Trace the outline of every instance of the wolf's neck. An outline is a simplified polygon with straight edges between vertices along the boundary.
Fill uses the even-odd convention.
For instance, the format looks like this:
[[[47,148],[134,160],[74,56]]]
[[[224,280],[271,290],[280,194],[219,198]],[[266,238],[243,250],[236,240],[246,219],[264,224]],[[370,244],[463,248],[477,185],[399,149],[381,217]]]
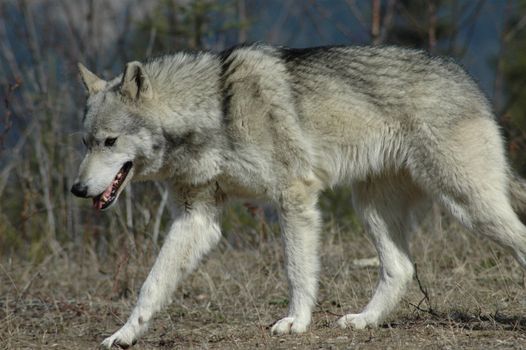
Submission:
[[[219,79],[221,71],[221,65],[219,59],[215,55],[208,53],[189,54],[187,53],[179,53],[172,55],[162,56],[147,63],[145,68],[150,77],[153,87],[164,101],[173,101],[178,104],[185,104],[184,100],[194,104],[194,108],[198,108],[203,102],[209,102],[218,98],[218,93],[220,88]]]

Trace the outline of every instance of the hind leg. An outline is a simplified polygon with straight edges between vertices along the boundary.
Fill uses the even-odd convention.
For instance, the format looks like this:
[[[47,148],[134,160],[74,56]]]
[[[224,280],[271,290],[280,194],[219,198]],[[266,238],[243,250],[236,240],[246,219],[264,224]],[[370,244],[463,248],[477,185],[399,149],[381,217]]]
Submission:
[[[408,164],[411,175],[419,185],[440,202],[456,218],[473,233],[485,236],[511,251],[522,267],[526,269],[526,228],[512,209],[509,197],[509,181],[506,161],[498,128],[491,119],[480,118],[463,120],[457,123],[446,138],[427,128],[423,128],[417,132],[419,136],[426,139],[416,142]]]
[[[379,256],[381,266],[379,280],[373,297],[361,313],[357,314],[348,314],[340,318],[336,323],[342,327],[351,326],[356,329],[362,329],[368,326],[375,326],[389,314],[399,302],[412,278],[414,270],[409,251],[408,240],[412,226],[412,210],[422,199],[421,192],[402,175],[395,178],[377,178],[364,183],[353,185],[353,199],[355,208],[361,217],[374,243]]]

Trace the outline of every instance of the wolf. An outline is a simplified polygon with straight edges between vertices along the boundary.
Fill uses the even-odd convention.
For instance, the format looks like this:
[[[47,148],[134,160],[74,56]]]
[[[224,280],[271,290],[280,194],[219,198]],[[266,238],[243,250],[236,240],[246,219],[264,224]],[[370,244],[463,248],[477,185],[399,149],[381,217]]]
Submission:
[[[317,202],[320,191],[343,183],[352,186],[352,204],[374,242],[380,261],[379,281],[371,299],[361,312],[345,314],[336,325],[358,329],[377,326],[395,308],[415,272],[409,249],[412,228],[429,202],[436,202],[473,233],[491,239],[511,252],[522,267],[526,269],[526,228],[520,217],[526,215],[526,182],[513,173],[507,161],[502,137],[487,99],[464,70],[450,59],[434,57],[422,51],[392,47],[324,47],[295,49],[254,44],[238,46],[222,52],[179,53],[127,64],[122,74],[108,81],[101,79],[82,65],[78,67],[88,95],[83,122],[86,152],[72,190],[76,196],[92,199],[95,209],[104,211],[114,205],[125,186],[135,180],[163,180],[168,183],[181,209],[169,231],[155,263],[141,289],[137,303],[126,323],[101,344],[105,347],[133,345],[147,329],[155,313],[168,304],[178,284],[218,242],[221,236],[219,220],[223,206],[235,198],[265,200],[277,205],[285,253],[290,302],[287,315],[272,326],[271,334],[303,333],[308,329],[316,299],[319,266],[318,249],[321,226]]]

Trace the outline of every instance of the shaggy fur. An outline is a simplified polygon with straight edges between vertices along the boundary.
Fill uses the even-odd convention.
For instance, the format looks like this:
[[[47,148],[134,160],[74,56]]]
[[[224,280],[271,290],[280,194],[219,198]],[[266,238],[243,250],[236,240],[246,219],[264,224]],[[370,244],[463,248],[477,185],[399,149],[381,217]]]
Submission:
[[[230,198],[268,199],[279,207],[290,292],[289,313],[272,327],[272,334],[298,333],[307,331],[316,297],[319,262],[317,255],[320,220],[317,198],[321,190],[344,182],[353,187],[353,202],[376,246],[381,266],[377,288],[369,304],[359,313],[345,315],[336,323],[360,329],[378,324],[397,305],[413,275],[408,242],[413,224],[429,201],[436,201],[471,231],[491,239],[510,250],[526,269],[526,228],[516,215],[526,213],[526,187],[523,181],[511,173],[504,154],[503,141],[487,101],[476,85],[459,66],[447,59],[431,57],[422,52],[391,47],[333,47],[302,49],[276,48],[264,45],[236,47],[221,53],[178,54],[157,58],[146,63],[130,62],[122,75],[110,81],[103,81],[81,65],[81,73],[89,95],[84,123],[87,152],[73,190],[78,196],[99,198],[120,176],[125,164],[132,165],[128,174],[116,190],[115,199],[130,180],[163,179],[170,182],[183,210],[172,226],[157,260],[143,286],[136,306],[125,325],[102,343],[105,347],[131,345],[145,332],[154,314],[167,304],[180,281],[220,239],[218,219],[223,204]]]

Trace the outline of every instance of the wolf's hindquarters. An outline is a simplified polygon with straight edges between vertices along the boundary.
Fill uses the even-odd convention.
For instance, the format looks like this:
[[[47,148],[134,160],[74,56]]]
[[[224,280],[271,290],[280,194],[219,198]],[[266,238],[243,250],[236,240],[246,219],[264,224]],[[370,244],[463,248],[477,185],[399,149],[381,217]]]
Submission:
[[[521,223],[510,204],[505,187],[500,191],[489,192],[483,181],[462,187],[466,192],[453,194],[459,183],[452,184],[449,177],[435,177],[436,187],[428,187],[429,193],[423,193],[412,181],[411,176],[400,175],[395,178],[373,178],[369,182],[353,185],[353,198],[357,212],[361,217],[373,241],[378,252],[381,266],[379,280],[373,297],[360,314],[348,314],[340,318],[337,323],[342,327],[351,326],[359,330],[368,326],[375,326],[391,312],[401,299],[414,272],[408,245],[414,214],[422,207],[428,196],[438,198],[449,212],[474,233],[483,234],[511,251],[521,266],[526,270],[526,227]]]
[[[436,200],[466,227],[474,233],[486,236],[512,252],[521,266],[526,270],[526,228],[515,212],[526,213],[526,182],[515,176],[510,177],[500,136],[495,122],[487,118],[462,120],[445,132],[424,125],[413,134],[406,164],[407,171],[381,174],[353,185],[353,200],[356,208],[374,242],[379,255],[381,267],[379,281],[372,299],[361,313],[345,315],[337,321],[340,326],[359,328],[378,324],[399,302],[413,273],[413,266],[409,255],[408,240],[412,229],[411,221],[427,199]]]

